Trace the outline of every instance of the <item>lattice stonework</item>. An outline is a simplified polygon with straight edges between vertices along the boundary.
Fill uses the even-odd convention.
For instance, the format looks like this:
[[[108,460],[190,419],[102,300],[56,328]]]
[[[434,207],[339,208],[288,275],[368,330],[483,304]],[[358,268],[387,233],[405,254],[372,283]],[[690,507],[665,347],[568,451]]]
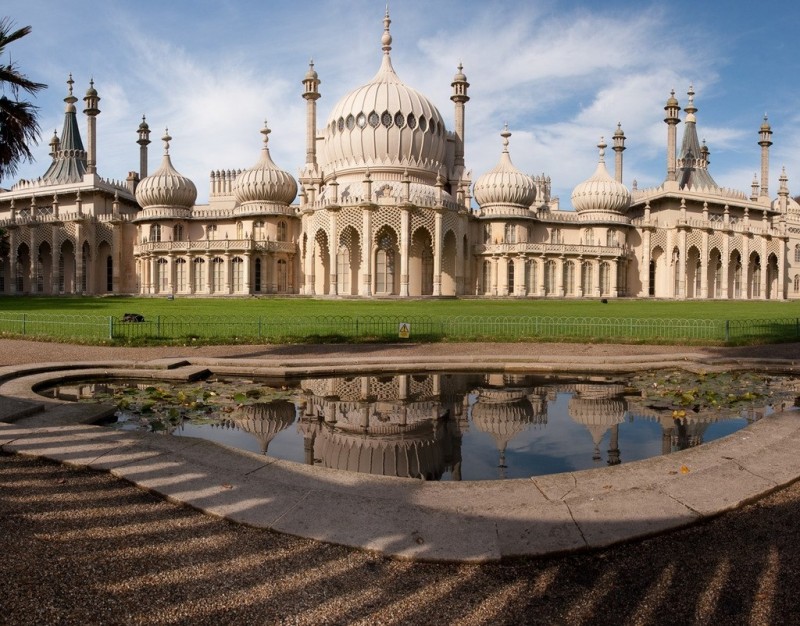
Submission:
[[[729,255],[736,251],[738,251],[741,257],[743,254],[742,239],[741,235],[736,235],[730,238],[729,249]]]
[[[106,224],[98,224],[96,232],[96,236],[95,243],[98,249],[102,243],[105,243],[112,247],[113,239],[113,226]]]
[[[427,210],[416,210],[411,212],[410,219],[410,232],[411,236],[418,228],[423,228],[429,233],[432,242],[434,240],[435,230],[435,221],[434,212]]]
[[[397,379],[396,377],[389,377],[388,379],[378,378],[370,378],[370,394],[375,396],[379,400],[395,400],[399,398]]]
[[[352,227],[359,235],[363,240],[363,235],[362,231],[363,221],[362,210],[356,207],[349,207],[340,211],[337,220],[337,227],[336,240],[341,242],[341,237],[342,235],[348,227]]]
[[[767,255],[774,254],[778,258],[780,258],[780,254],[783,247],[783,242],[777,239],[773,239],[768,242],[767,249]]]
[[[362,390],[361,377],[351,378],[337,379],[335,383],[335,394],[343,400],[360,400],[362,395]]]
[[[698,231],[692,231],[688,234],[687,241],[687,250],[693,246],[695,246],[698,250],[702,252],[702,233]]]
[[[433,396],[433,376],[426,376],[422,377],[418,376],[411,376],[409,382],[409,394],[416,399],[423,399]]]
[[[708,248],[709,252],[715,248],[719,250],[721,255],[724,248],[724,240],[725,236],[719,233],[715,233],[709,237]]]
[[[396,233],[398,244],[401,236],[401,223],[400,210],[396,207],[381,207],[373,214],[372,223],[372,238],[371,245],[376,245],[375,237],[382,227],[388,226]]]
[[[657,248],[660,247],[663,251],[667,252],[667,239],[666,232],[662,230],[659,230],[652,234],[651,238],[650,247],[650,256],[652,256],[652,252]]]
[[[464,234],[463,229],[464,220],[460,219],[459,215],[452,211],[446,211],[443,216],[442,231],[443,236],[448,230],[452,230],[457,239],[458,239]]]
[[[315,211],[311,224],[311,228],[310,232],[316,233],[320,229],[324,230],[327,233],[329,233],[330,226],[330,222],[328,214],[326,210]]]

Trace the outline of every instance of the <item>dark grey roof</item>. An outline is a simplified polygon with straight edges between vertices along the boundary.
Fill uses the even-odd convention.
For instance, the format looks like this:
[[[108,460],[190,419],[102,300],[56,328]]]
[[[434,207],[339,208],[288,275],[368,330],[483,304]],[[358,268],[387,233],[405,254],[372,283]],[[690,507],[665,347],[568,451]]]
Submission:
[[[686,188],[719,188],[709,173],[704,160],[700,143],[698,139],[697,131],[695,122],[686,120],[681,148],[677,163],[677,180],[681,189]]]
[[[60,139],[59,149],[54,153],[52,162],[42,178],[48,183],[57,184],[80,182],[87,169],[87,156],[80,135],[74,103],[75,99],[72,95],[70,89],[70,96],[66,98],[67,104],[63,129]]]

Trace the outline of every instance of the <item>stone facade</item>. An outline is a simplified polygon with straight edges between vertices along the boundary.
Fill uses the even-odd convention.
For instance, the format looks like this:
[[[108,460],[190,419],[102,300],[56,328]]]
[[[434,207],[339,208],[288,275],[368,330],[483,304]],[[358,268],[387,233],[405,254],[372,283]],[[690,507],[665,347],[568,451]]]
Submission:
[[[140,167],[123,181],[110,181],[97,175],[95,128],[100,98],[92,84],[84,97],[88,149],[82,144],[71,77],[62,133],[50,141],[52,164],[38,180],[24,180],[0,192],[0,227],[7,232],[7,245],[0,249],[0,294],[118,294],[212,296],[287,294],[370,297],[447,296],[605,298],[800,299],[800,205],[790,197],[785,171],[775,199],[768,194],[770,130],[766,117],[758,133],[762,167],[748,194],[718,187],[708,170],[709,148],[698,141],[693,89],[682,112],[674,93],[666,101],[667,157],[665,181],[655,189],[628,189],[621,182],[626,135],[619,124],[612,137],[613,175],[605,166],[606,143],[600,140],[597,171],[573,190],[571,211],[550,195],[550,177],[525,175],[511,163],[508,128],[503,131],[499,165],[472,181],[465,165],[464,143],[469,84],[460,65],[451,84],[455,128],[449,131],[436,105],[400,80],[392,66],[389,14],[384,19],[381,66],[373,79],[340,99],[321,128],[316,120],[320,81],[312,62],[302,82],[306,109],[306,160],[297,181],[270,159],[266,123],[261,156],[251,169],[212,171],[208,204],[198,206],[195,183],[179,174],[170,161],[168,132],[161,166],[148,176],[149,128],[144,118],[138,129]],[[678,146],[678,125],[683,122],[683,137]]]

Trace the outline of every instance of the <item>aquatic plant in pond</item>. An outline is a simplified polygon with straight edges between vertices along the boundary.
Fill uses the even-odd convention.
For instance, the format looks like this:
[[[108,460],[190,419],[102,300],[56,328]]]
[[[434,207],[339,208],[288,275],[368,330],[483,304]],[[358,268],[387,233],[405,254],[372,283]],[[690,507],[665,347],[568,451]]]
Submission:
[[[308,464],[354,471],[431,479],[480,479],[525,476],[587,468],[665,454],[717,438],[796,401],[799,386],[793,378],[748,372],[717,372],[654,371],[613,378],[498,374],[437,374],[365,376],[293,380],[214,379],[184,384],[107,382],[85,384],[69,394],[119,406],[115,426],[205,438],[228,445]]]

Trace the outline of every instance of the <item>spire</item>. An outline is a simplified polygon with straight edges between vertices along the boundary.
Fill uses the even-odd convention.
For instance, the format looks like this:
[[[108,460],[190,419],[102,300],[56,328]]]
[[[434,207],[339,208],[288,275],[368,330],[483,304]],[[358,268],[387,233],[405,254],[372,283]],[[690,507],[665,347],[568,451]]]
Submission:
[[[688,91],[689,100],[684,110],[686,114],[684,130],[680,152],[677,161],[677,167],[676,178],[681,189],[688,188],[719,188],[707,170],[708,148],[700,143],[697,132],[696,117],[697,108],[694,102],[695,91],[691,85]]]
[[[625,140],[626,138],[621,126],[621,122],[618,122],[617,128],[613,136],[613,149],[615,153],[615,179],[621,183],[623,179],[623,158],[622,154],[625,149]]]
[[[140,170],[139,174],[141,179],[145,178],[148,174],[148,146],[151,142],[149,138],[150,136],[150,131],[149,126],[146,121],[146,118],[143,114],[142,121],[137,130],[138,136],[137,143],[140,147]]]
[[[79,100],[73,94],[74,81],[70,73],[67,81],[68,89],[68,95],[64,98],[65,106],[65,115],[63,128],[58,148],[53,155],[53,161],[42,178],[48,183],[57,184],[80,182],[87,170],[86,153],[83,146],[77,121],[75,102]],[[51,148],[55,144],[51,141]]]
[[[168,128],[165,127],[165,133],[162,137],[162,141],[164,142],[164,156],[169,157],[169,143],[173,138],[169,135]]]
[[[390,31],[391,18],[390,20],[388,3],[387,2],[384,20],[384,32],[381,40],[382,44],[382,48],[384,55],[388,56],[391,50],[392,38]]]

